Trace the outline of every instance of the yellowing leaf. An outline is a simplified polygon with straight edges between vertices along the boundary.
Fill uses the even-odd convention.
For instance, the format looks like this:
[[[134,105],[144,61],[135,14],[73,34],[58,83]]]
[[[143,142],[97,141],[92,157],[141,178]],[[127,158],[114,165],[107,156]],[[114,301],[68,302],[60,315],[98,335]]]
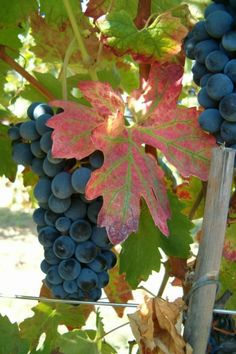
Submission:
[[[136,340],[139,345],[141,354],[185,354],[186,344],[181,335],[180,334],[181,323],[180,321],[182,312],[184,307],[184,303],[182,299],[177,299],[173,302],[169,302],[158,298],[150,298],[146,296],[144,302],[134,314],[129,315],[130,325]]]

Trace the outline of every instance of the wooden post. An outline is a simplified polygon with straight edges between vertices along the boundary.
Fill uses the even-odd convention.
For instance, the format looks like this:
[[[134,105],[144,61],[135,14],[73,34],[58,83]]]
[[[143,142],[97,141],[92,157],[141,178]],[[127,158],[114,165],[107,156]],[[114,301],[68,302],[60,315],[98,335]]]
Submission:
[[[194,280],[194,284],[200,279],[218,277],[221,261],[225,235],[230,196],[231,192],[235,151],[222,147],[213,149],[213,151],[208,183],[202,231],[202,239],[200,243]],[[215,300],[217,285],[216,283],[210,283],[197,287],[192,293],[190,297],[186,323],[185,322],[184,338],[193,347],[193,354],[205,354],[212,321],[212,312]]]

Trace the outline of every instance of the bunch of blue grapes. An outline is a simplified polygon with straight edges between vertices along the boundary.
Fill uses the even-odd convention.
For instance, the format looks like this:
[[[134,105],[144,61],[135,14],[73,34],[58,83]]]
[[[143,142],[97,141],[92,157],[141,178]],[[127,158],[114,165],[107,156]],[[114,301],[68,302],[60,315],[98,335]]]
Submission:
[[[101,197],[88,201],[85,196],[85,188],[93,170],[101,167],[103,163],[103,155],[101,151],[96,151],[85,159],[81,160],[55,158],[52,154],[52,134],[53,130],[46,125],[47,121],[54,115],[54,109],[45,103],[34,103],[26,110],[29,120],[10,127],[9,134],[12,141],[13,158],[16,163],[30,168],[38,177],[38,181],[34,189],[34,195],[38,202],[39,206],[33,213],[33,219],[37,225],[38,239],[44,249],[44,259],[41,264],[41,269],[46,275],[44,282],[56,298],[69,299],[84,301],[97,301],[101,296],[102,290],[109,282],[108,270],[116,265],[116,254],[111,251],[112,245],[109,240],[106,229],[97,226],[97,218],[103,202]]]
[[[198,102],[204,109],[199,118],[199,124],[203,130],[215,136],[217,142],[231,148],[236,149],[236,0],[224,0],[226,1],[215,0],[206,7],[204,15],[204,19],[195,24],[195,25],[185,40],[184,45],[186,56],[195,61],[192,67],[193,79],[200,88],[198,95]]]

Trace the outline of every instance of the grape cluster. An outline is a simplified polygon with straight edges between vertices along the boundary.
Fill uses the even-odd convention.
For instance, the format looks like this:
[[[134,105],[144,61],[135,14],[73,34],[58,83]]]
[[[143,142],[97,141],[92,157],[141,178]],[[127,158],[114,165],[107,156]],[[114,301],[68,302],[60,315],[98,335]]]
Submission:
[[[27,109],[27,114],[30,120],[17,124],[9,128],[9,135],[12,141],[13,149],[13,158],[17,164],[29,166],[39,178],[34,190],[34,194],[40,206],[33,212],[33,219],[37,225],[38,236],[39,242],[44,246],[44,259],[41,264],[41,269],[46,275],[44,282],[51,290],[55,297],[66,299],[97,301],[101,296],[101,289],[109,283],[109,277],[107,271],[116,264],[116,256],[111,250],[112,245],[109,240],[105,228],[97,227],[97,217],[102,205],[101,196],[91,201],[86,199],[85,194],[86,185],[93,170],[103,166],[103,155],[100,151],[96,151],[86,158],[80,161],[73,159],[63,159],[52,157],[52,129],[45,124],[54,114],[53,108],[44,103],[34,103]]]
[[[198,95],[198,102],[204,109],[199,118],[199,123],[202,129],[216,137],[216,141],[229,147],[236,149],[236,0],[216,0],[205,8],[204,19],[195,24],[192,30],[185,39],[184,48],[187,57],[195,61],[192,68],[193,80],[200,88]]]
[[[236,353],[236,337],[235,332],[236,328],[235,326],[235,322],[231,315],[225,314],[224,315],[220,314],[214,314],[213,317],[212,328],[208,344],[208,349],[207,353],[214,354],[232,353]]]

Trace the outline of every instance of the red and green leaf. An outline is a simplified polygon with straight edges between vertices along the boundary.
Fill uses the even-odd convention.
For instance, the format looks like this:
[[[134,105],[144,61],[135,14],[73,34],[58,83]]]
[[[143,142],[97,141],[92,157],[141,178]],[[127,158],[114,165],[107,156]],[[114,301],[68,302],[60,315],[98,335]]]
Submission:
[[[168,234],[167,218],[171,217],[164,179],[164,174],[153,156],[145,152],[144,144],[150,145],[158,149],[164,154],[168,161],[174,165],[183,176],[196,175],[205,181],[207,178],[211,148],[215,145],[214,138],[202,132],[197,122],[198,113],[196,109],[189,109],[177,106],[177,102],[181,89],[183,70],[181,66],[173,64],[154,64],[152,68],[148,79],[142,91],[135,91],[129,101],[129,106],[136,123],[130,126],[125,125],[123,114],[125,105],[119,93],[113,90],[109,84],[96,82],[81,82],[79,87],[85,99],[89,101],[92,107],[83,106],[75,103],[56,101],[52,103],[63,108],[64,112],[56,115],[47,124],[54,129],[53,136],[53,154],[57,157],[82,159],[97,149],[101,150],[104,155],[104,163],[101,168],[93,172],[86,190],[86,198],[92,199],[103,195],[103,206],[99,214],[98,225],[106,227],[110,240],[115,244],[124,241],[130,233],[137,231],[140,213],[140,198],[145,199],[154,221],[164,235]]]
[[[136,59],[147,62],[153,62],[155,61],[164,62],[168,61],[181,52],[182,40],[187,36],[187,28],[183,26],[180,19],[167,12],[157,17],[151,24],[146,26],[140,30],[136,27],[132,19],[125,10],[121,10],[114,13],[110,13],[104,17],[99,18],[97,21],[97,25],[101,31],[103,43],[119,56],[126,54],[131,54]]]
[[[133,299],[132,289],[126,280],[125,275],[124,273],[120,274],[119,271],[118,265],[115,266],[115,267],[110,270],[109,271],[109,283],[104,289],[109,301],[115,303],[127,303],[128,301]],[[124,308],[122,307],[114,307],[114,309],[120,318],[121,317],[122,317],[124,312]]]

